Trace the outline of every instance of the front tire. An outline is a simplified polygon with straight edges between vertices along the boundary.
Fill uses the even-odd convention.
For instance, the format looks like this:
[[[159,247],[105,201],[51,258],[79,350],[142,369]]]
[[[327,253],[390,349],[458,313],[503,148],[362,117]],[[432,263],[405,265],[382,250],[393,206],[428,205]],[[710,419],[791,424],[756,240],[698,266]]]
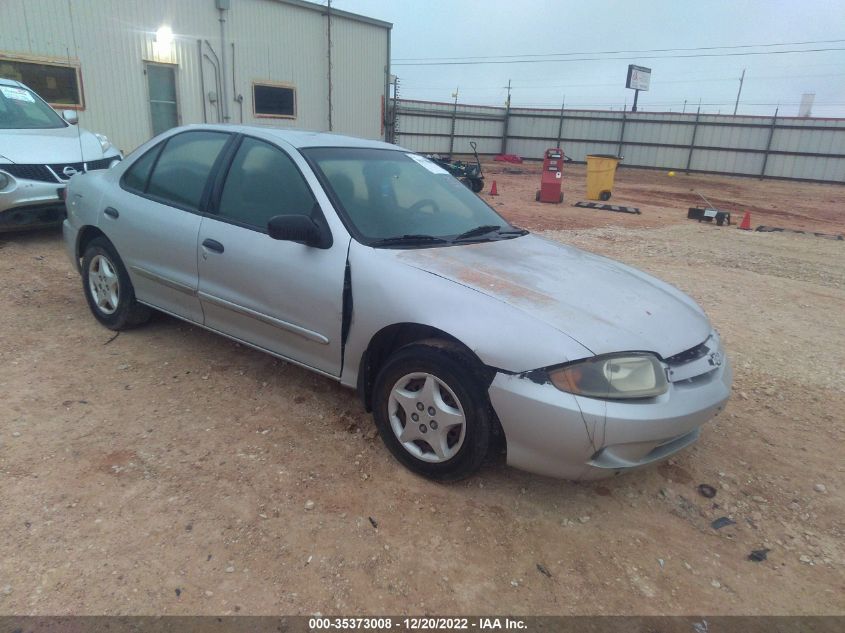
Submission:
[[[110,329],[118,331],[146,323],[151,315],[150,309],[136,301],[133,286],[123,263],[112,244],[105,237],[97,237],[88,244],[83,255],[82,264],[82,277],[83,291],[92,314],[100,323]]]
[[[488,452],[491,434],[490,409],[476,367],[477,363],[466,354],[442,341],[431,341],[405,346],[393,354],[381,369],[375,381],[373,396],[373,416],[381,438],[396,459],[413,472],[435,480],[452,481],[470,476],[481,466]]]

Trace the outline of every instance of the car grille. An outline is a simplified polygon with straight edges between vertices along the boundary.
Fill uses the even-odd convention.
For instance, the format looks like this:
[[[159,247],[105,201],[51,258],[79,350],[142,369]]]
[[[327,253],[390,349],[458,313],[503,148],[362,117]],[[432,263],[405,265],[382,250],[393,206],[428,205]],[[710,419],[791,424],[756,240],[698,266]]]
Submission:
[[[707,344],[711,341],[709,337],[707,340],[696,346],[665,359],[666,362],[671,365],[678,365],[687,363],[701,358],[708,354],[710,350]]]
[[[84,172],[84,163],[79,162],[73,163],[51,164],[47,166],[56,176],[61,181],[67,181],[71,177],[77,173]],[[73,170],[68,174],[63,170]]]
[[[46,182],[65,182],[74,174],[66,175],[64,170],[69,167],[73,169],[78,173],[88,171],[106,169],[118,157],[110,157],[87,162],[65,163],[43,165],[35,164],[7,164],[0,165],[0,169],[17,178]]]
[[[9,164],[11,165],[0,165],[0,169],[8,173],[17,178],[47,182],[56,182],[56,178],[52,172],[44,165]]]
[[[86,163],[87,168],[86,171],[98,170],[103,169],[107,169],[114,160],[119,159],[118,157],[110,157],[92,161]]]

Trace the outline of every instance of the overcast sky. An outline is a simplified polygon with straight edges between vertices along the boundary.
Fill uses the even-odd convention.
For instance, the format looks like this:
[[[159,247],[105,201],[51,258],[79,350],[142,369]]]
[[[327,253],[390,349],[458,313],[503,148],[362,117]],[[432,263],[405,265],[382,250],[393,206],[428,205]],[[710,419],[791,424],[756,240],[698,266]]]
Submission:
[[[694,111],[701,99],[702,111],[732,113],[742,68],[747,69],[738,114],[772,114],[779,103],[781,116],[796,116],[802,93],[816,93],[813,115],[845,117],[845,50],[798,53],[704,57],[677,57],[690,55],[829,48],[845,49],[845,1],[841,0],[650,0],[637,2],[618,0],[332,0],[335,7],[392,22],[392,72],[400,77],[402,98],[448,101],[457,87],[461,103],[500,105],[505,102],[507,81],[512,80],[512,105],[559,107],[565,95],[566,107],[619,108],[633,100],[633,91],[624,87],[628,63],[652,68],[651,91],[639,93],[640,110],[679,111]],[[405,59],[456,58],[564,54],[576,59],[607,51],[724,47],[818,41],[842,40],[838,42],[764,47],[618,54],[615,59],[513,63],[421,66],[401,65]]]

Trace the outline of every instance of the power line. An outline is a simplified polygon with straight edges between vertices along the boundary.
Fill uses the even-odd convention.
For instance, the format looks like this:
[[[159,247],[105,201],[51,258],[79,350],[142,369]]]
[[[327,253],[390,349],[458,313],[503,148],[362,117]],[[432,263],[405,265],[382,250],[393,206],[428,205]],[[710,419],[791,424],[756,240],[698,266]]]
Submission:
[[[551,85],[539,81],[535,84],[514,84],[514,90],[541,90],[592,87],[618,86],[619,82],[588,83],[572,84],[557,84]],[[757,82],[764,80],[779,81],[784,79],[799,78],[813,78],[844,77],[845,73],[828,73],[824,74],[815,74],[752,76],[745,80]],[[678,80],[661,80],[658,84],[689,84],[723,82],[731,82],[736,81],[736,77],[728,77],[708,78],[694,78]],[[439,86],[417,85],[412,84],[406,87],[410,90],[451,90],[450,86]],[[465,85],[464,90],[493,91],[503,90],[502,86],[481,86]]]
[[[836,39],[832,40],[825,40],[760,44],[682,48],[649,49],[607,51],[590,51],[559,53],[480,56],[425,57],[419,58],[397,58],[393,61],[437,61],[491,59],[506,59],[566,56],[588,54],[616,54],[639,53],[685,51],[754,48],[800,45],[840,43],[845,41],[845,39]]]
[[[595,57],[560,59],[540,59],[469,61],[391,62],[392,66],[433,66],[466,65],[513,64],[556,63],[582,61],[620,61],[650,59],[670,59],[716,57],[724,57],[802,53],[807,53],[845,50],[841,47],[829,47],[825,48],[792,50],[722,53],[710,53],[675,55],[636,56],[632,57]]]

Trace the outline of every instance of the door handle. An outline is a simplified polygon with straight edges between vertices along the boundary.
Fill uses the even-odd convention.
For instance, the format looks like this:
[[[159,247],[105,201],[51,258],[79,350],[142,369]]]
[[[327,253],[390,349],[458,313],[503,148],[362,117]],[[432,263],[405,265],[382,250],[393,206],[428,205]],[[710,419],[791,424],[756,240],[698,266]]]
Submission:
[[[119,216],[119,212],[115,209],[112,207],[108,207],[104,210],[104,214],[116,220]]]
[[[224,246],[219,242],[213,239],[207,238],[202,242],[202,246],[214,252],[219,253],[224,253]]]

